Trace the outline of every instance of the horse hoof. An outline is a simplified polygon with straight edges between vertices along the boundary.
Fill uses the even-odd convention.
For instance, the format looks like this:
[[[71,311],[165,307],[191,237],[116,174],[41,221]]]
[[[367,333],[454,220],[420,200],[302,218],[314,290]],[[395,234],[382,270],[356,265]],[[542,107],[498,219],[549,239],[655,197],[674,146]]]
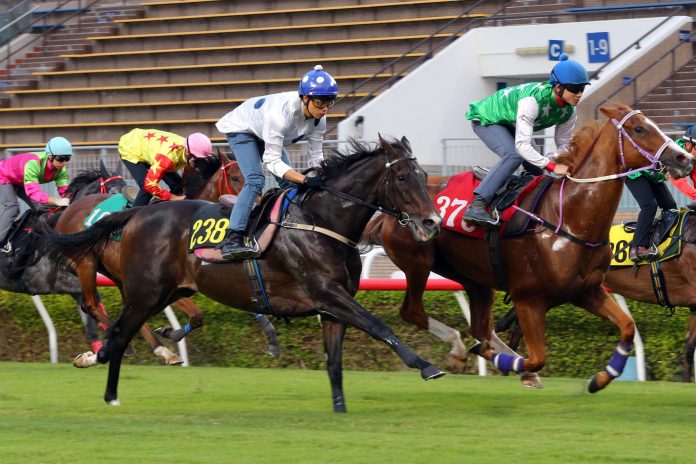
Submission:
[[[468,349],[469,353],[471,353],[475,355],[480,355],[483,343],[481,342],[477,342]]]
[[[449,370],[453,373],[458,374],[462,374],[466,371],[467,362],[466,358],[462,358],[451,354],[448,357],[448,364]]]
[[[91,351],[86,352],[76,356],[73,361],[73,366],[77,368],[86,368],[91,367],[97,364],[97,355]]]
[[[183,359],[177,354],[173,352],[166,347],[162,345],[153,350],[154,354],[163,358],[166,365],[178,365],[183,364]]]
[[[543,385],[538,374],[529,372],[525,372],[521,374],[520,380],[522,384],[525,388],[536,389],[543,389]]]
[[[165,360],[166,365],[180,365],[184,363],[183,359],[179,356],[179,355],[175,354],[174,355],[170,357]]]
[[[270,344],[269,344],[267,349],[267,353],[273,357],[276,358],[280,357],[281,353],[281,349],[278,345]]]
[[[605,370],[593,376],[589,381],[587,388],[589,393],[595,393],[605,388],[613,379]]]
[[[121,405],[119,400],[118,399],[115,399],[107,401],[107,404],[111,406],[119,406]]]
[[[445,372],[440,369],[434,365],[430,365],[421,371],[421,375],[424,380],[428,380],[435,379],[439,378],[445,375]]]
[[[594,375],[588,382],[587,389],[589,393],[595,393],[599,391],[600,389],[597,383],[597,375]]]
[[[172,329],[169,327],[163,326],[165,327],[159,327],[154,329],[154,332],[157,334],[166,338],[169,338],[168,334]]]

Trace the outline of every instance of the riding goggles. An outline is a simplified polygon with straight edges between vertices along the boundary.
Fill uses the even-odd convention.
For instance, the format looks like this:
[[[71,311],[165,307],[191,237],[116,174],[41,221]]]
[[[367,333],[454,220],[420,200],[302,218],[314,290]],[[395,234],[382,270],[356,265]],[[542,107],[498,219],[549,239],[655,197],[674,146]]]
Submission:
[[[583,93],[586,86],[586,84],[565,84],[564,87],[568,91],[573,94]]]
[[[55,156],[54,155],[54,159],[59,162],[67,162],[71,160],[71,156],[59,155]]]
[[[329,108],[333,107],[336,101],[334,98],[330,98],[312,97],[311,100],[315,107],[319,109],[322,109]]]

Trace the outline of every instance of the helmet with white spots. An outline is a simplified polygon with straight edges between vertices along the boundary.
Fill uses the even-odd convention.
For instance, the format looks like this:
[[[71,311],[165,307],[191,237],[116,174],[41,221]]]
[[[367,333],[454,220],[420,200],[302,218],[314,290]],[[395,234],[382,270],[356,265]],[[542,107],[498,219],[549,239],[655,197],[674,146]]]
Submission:
[[[330,74],[323,70],[322,65],[316,65],[313,70],[306,73],[302,78],[299,84],[299,95],[302,96],[323,97],[334,98],[338,95],[338,86],[335,80]]]

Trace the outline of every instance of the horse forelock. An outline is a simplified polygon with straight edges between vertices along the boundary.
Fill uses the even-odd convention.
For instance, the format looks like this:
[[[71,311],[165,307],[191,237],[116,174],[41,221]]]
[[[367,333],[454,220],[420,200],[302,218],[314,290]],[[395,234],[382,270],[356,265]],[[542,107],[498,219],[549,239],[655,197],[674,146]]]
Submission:
[[[222,163],[220,159],[216,157],[208,157],[206,158],[197,158],[193,168],[189,167],[185,168],[185,174],[183,177],[183,185],[184,193],[187,197],[192,198],[196,197],[200,192],[204,188],[215,173],[220,167]]]
[[[575,132],[571,140],[567,151],[562,153],[556,158],[556,162],[568,165],[572,171],[582,164],[590,152],[596,141],[603,126],[599,121],[591,121]]]

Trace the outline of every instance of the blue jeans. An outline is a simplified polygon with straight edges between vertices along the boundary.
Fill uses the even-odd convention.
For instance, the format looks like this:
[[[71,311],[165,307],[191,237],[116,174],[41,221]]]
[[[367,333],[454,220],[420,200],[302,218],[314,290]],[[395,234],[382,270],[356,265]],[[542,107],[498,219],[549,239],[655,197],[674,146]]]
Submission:
[[[229,230],[244,232],[247,227],[249,218],[256,199],[265,186],[265,176],[263,171],[262,156],[265,149],[265,142],[254,135],[246,133],[226,133],[228,142],[234,153],[240,169],[244,177],[244,185],[240,193],[230,216]],[[287,153],[283,148],[282,153],[282,159],[286,164],[291,165]],[[286,186],[289,182],[276,178],[281,187]]]
[[[505,126],[496,124],[486,125],[482,125],[477,121],[472,121],[473,130],[476,134],[486,145],[489,148],[502,159],[494,165],[481,183],[475,190],[475,194],[479,195],[485,199],[487,203],[490,203],[494,197],[496,192],[517,169],[520,165],[524,164],[526,169],[536,175],[544,173],[539,168],[525,161],[517,152],[515,146],[515,129]]]

